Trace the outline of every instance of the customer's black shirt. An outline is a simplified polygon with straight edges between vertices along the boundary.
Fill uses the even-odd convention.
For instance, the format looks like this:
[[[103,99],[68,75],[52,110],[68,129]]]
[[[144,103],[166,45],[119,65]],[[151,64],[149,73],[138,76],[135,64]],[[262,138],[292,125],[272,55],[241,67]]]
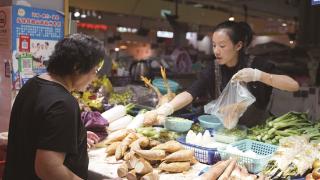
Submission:
[[[10,119],[8,144],[5,170],[3,180],[12,180],[25,179],[23,180],[39,179],[36,174],[34,169],[36,150],[39,149],[66,153],[64,165],[74,173],[80,177],[86,179],[88,170],[88,160],[86,134],[85,128],[81,121],[79,106],[76,100],[64,87],[59,84],[36,77],[34,77],[27,82],[21,89],[15,100],[12,110]]]

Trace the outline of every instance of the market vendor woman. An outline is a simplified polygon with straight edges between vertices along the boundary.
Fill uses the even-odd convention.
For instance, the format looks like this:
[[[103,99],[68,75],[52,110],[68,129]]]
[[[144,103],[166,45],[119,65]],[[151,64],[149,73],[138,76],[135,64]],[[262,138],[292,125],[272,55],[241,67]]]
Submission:
[[[212,100],[216,99],[227,84],[232,79],[242,81],[248,83],[248,89],[256,98],[256,102],[250,106],[240,119],[239,123],[250,127],[260,123],[265,120],[268,116],[266,109],[272,92],[272,88],[293,92],[299,89],[298,83],[290,77],[285,75],[275,74],[276,70],[274,65],[264,59],[260,59],[257,57],[247,55],[245,51],[252,41],[253,34],[252,30],[248,24],[244,22],[240,22],[226,21],[216,26],[212,36],[213,51],[216,58],[211,65],[201,72],[199,79],[194,82],[187,90],[177,95],[174,99],[167,103],[152,111],[146,112],[153,115],[146,117],[159,117],[157,118],[145,118],[144,124],[162,124],[161,120],[166,118],[158,118],[167,116],[191,103],[196,98],[204,94],[209,94]]]

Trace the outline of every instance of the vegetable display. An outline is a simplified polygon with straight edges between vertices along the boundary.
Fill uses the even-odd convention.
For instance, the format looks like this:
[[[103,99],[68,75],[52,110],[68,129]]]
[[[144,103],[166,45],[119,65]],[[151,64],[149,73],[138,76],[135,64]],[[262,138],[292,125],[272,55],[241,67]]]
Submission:
[[[137,128],[136,131],[141,134],[154,140],[156,140],[162,142],[166,142],[172,140],[174,140],[181,136],[182,135],[176,132],[170,131],[166,129],[160,128],[162,129],[151,127],[139,127],[141,128]]]
[[[121,93],[119,92],[111,92],[108,99],[108,103],[111,104],[115,104],[120,105],[118,104],[125,105],[129,104],[133,96],[133,94],[132,90],[126,90],[126,91]]]
[[[319,145],[313,143],[309,143],[307,136],[289,136],[291,137],[284,138],[280,140],[279,147],[277,150],[268,162],[266,166],[263,171],[264,174],[270,178],[274,179],[275,178],[287,178],[291,176],[301,176],[305,174],[310,168],[311,170],[314,161],[320,158],[320,149]]]
[[[133,104],[129,104],[125,106],[123,105],[117,105],[110,109],[102,113],[101,116],[106,119],[109,123],[111,123],[116,120],[126,115],[128,110],[129,110],[135,106]]]
[[[253,180],[258,179],[257,175],[252,174],[248,173],[247,169],[244,167],[237,165],[237,160],[235,159],[228,159],[230,160],[220,161],[218,162],[214,165],[206,172],[200,176],[200,180]],[[264,179],[263,175],[262,175],[258,178],[260,179]]]
[[[191,168],[192,164],[196,163],[193,151],[189,150],[185,150],[181,144],[175,141],[169,141],[162,144],[156,143],[152,140],[137,133],[131,130],[120,130],[110,134],[111,137],[108,141],[109,145],[106,149],[107,156],[115,156],[116,160],[124,159],[124,163],[119,166],[117,172],[118,176],[122,178],[126,177],[128,179],[159,179],[158,171],[154,169],[158,167],[158,170],[163,171],[170,173],[179,173],[187,171]],[[126,136],[122,135],[126,134]]]
[[[311,140],[320,140],[320,123],[316,124],[312,124],[312,123],[308,121],[308,118],[306,113],[293,112],[289,112],[277,118],[272,117],[267,120],[265,125],[259,125],[249,129],[247,138],[272,144],[278,144],[280,139],[286,137],[297,135],[301,135],[305,134],[309,136]]]

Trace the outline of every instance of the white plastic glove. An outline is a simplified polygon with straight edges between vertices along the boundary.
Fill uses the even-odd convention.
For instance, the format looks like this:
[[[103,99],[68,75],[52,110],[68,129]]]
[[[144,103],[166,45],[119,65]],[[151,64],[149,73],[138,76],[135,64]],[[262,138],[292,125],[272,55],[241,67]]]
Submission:
[[[235,74],[233,75],[232,80],[233,81],[242,81],[246,82],[259,81],[261,78],[262,71],[261,71],[257,69],[249,68],[246,68],[242,69]]]
[[[173,114],[174,110],[174,108],[171,104],[167,103],[166,103],[162,105],[158,108],[156,110],[159,116],[160,115],[164,116],[168,116],[172,114]]]

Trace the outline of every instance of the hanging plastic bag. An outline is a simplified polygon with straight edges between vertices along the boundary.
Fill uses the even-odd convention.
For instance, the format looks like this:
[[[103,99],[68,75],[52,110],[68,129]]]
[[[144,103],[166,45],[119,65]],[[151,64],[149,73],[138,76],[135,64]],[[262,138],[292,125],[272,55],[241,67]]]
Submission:
[[[229,81],[229,82],[218,98],[204,106],[204,109],[205,113],[214,115],[218,117],[223,124],[225,128],[230,129],[235,128],[239,120],[239,119],[247,109],[256,99],[249,91],[244,83],[237,81]]]

